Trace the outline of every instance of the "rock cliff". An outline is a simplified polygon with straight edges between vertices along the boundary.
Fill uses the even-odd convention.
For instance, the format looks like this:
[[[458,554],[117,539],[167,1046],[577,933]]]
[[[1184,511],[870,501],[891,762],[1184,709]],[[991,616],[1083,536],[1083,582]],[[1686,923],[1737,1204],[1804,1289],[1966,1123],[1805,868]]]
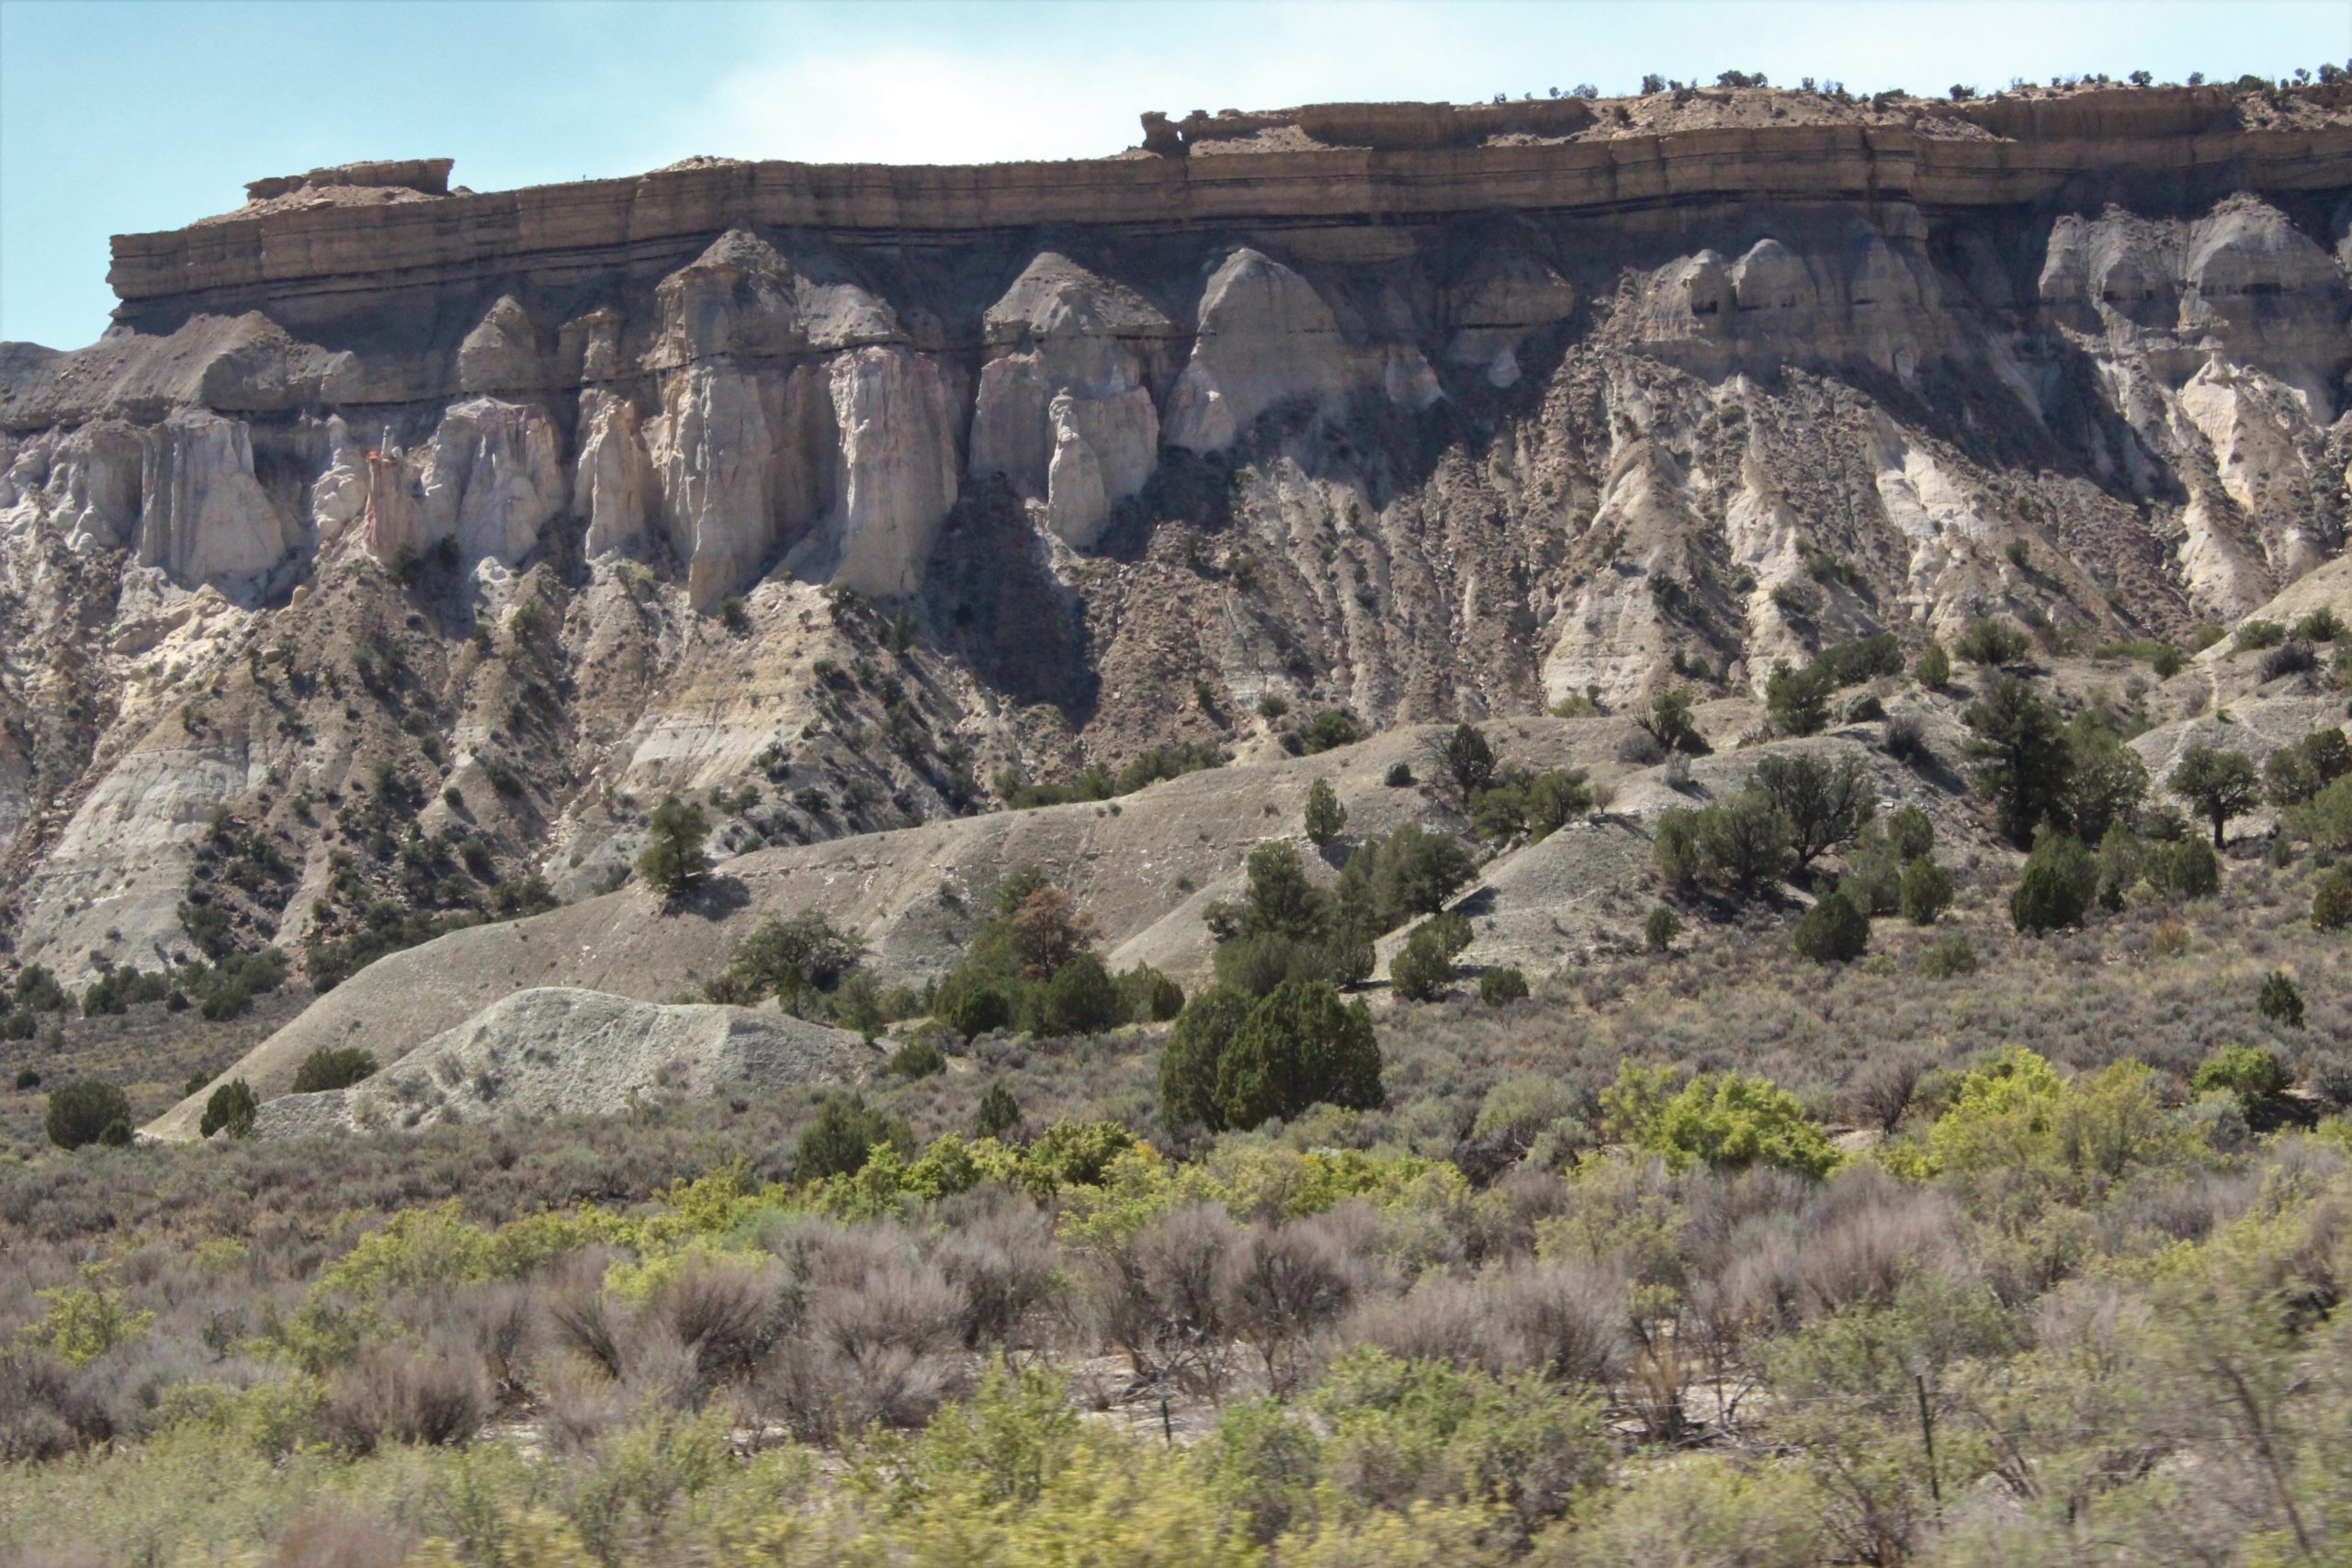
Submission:
[[[2325,88],[2086,90],[1951,105],[1748,90],[1491,106],[1372,105],[1146,120],[1141,148],[1070,164],[892,169],[699,161],[638,178],[483,195],[450,188],[446,160],[390,162],[255,182],[236,212],[115,243],[118,324],[83,351],[0,346],[0,886],[16,954],[68,972],[267,940],[311,951],[507,900],[593,893],[631,852],[650,803],[681,791],[715,810],[724,852],[973,811],[1001,769],[1035,778],[1180,739],[1254,755],[1276,741],[1251,712],[1348,707],[1368,727],[1636,698],[1672,680],[1721,697],[1757,690],[1773,660],[1884,628],[1907,642],[2006,614],[2056,647],[2228,621],[2342,556],[2352,457],[2352,107]]]

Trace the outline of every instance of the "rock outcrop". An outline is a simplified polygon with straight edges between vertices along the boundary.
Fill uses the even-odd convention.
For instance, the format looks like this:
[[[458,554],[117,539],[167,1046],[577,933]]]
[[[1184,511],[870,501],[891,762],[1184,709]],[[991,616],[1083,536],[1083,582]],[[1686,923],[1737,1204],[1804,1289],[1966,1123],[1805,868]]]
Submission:
[[[1673,682],[1728,700],[1836,641],[1888,630],[1909,649],[1988,614],[2030,625],[2049,647],[2171,637],[2250,612],[2343,556],[2352,466],[2352,105],[2321,88],[2253,97],[2206,89],[2023,93],[1976,105],[1736,90],[1584,104],[1340,106],[1159,121],[1135,155],[1053,165],[858,170],[706,160],[630,180],[472,196],[430,164],[315,172],[205,226],[117,242],[118,327],[85,350],[0,346],[0,614],[25,631],[0,664],[0,932],[60,972],[190,950],[179,905],[262,832],[288,866],[220,894],[237,940],[311,946],[356,937],[369,909],[483,908],[533,876],[576,897],[627,866],[651,804],[678,792],[717,814],[722,853],[974,811],[1000,777],[1057,776],[1174,741],[1236,751],[1278,744],[1265,714],[1347,708],[1365,726],[1523,713],[1572,697],[1635,705]],[[475,839],[494,870],[479,888],[450,868]]]
[[[262,1105],[254,1132],[262,1137],[288,1137],[505,1118],[616,1114],[666,1096],[761,1095],[786,1089],[863,1082],[874,1071],[876,1053],[854,1033],[770,1012],[712,1005],[660,1005],[570,987],[518,990],[406,1053],[350,1089],[269,1098]]]

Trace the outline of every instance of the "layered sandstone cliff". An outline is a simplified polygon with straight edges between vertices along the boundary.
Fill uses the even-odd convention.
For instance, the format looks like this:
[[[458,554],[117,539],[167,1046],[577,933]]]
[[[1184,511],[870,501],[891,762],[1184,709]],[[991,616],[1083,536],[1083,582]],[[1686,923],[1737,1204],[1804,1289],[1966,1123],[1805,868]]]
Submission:
[[[363,907],[451,908],[448,878],[351,813],[388,758],[420,798],[407,842],[480,837],[500,868],[583,892],[628,852],[647,802],[674,788],[722,802],[729,846],[819,837],[982,805],[995,767],[1050,773],[1170,739],[1262,746],[1254,706],[1348,707],[1369,725],[1639,697],[1667,680],[1752,691],[1773,660],[1883,628],[1909,641],[2003,613],[2057,640],[2172,634],[2245,613],[2342,551],[2352,448],[2352,118],[2337,94],[2149,88],[1933,106],[1755,91],[1489,106],[1319,106],[1272,114],[1147,118],[1142,150],[1070,164],[901,169],[698,161],[639,178],[475,196],[430,159],[256,181],[243,209],[183,231],[117,240],[118,326],[77,353],[0,345],[0,878],[17,949],[64,965],[186,950],[187,892],[247,831],[280,843],[290,874],[222,897],[243,931],[299,944],[351,930]]]

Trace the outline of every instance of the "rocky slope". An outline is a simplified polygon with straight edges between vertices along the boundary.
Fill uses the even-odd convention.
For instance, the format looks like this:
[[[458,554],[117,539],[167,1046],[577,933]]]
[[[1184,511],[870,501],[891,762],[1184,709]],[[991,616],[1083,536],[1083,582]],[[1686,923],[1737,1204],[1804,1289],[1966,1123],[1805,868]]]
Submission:
[[[430,159],[259,181],[238,213],[116,244],[119,324],[84,351],[0,348],[0,882],[15,957],[65,973],[269,942],[311,953],[452,914],[592,896],[633,852],[647,808],[672,791],[712,807],[728,852],[825,840],[984,808],[1001,769],[1046,778],[1176,740],[1274,756],[1273,712],[1349,707],[1367,726],[1531,713],[1576,694],[1620,705],[1672,680],[1739,701],[1779,659],[1883,627],[1910,644],[1990,613],[2024,622],[2052,651],[2235,619],[2339,558],[2351,430],[2352,109],[2332,86],[2271,94],[2123,88],[1952,105],[1747,90],[1510,106],[1349,106],[1146,123],[1146,145],[1116,159],[974,169],[820,168],[704,160],[638,179],[474,196]]]

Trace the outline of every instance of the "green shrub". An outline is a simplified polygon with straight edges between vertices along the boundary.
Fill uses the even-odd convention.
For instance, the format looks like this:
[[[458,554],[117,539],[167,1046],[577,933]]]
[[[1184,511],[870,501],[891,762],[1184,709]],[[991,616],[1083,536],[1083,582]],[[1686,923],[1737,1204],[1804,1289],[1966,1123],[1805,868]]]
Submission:
[[[1836,687],[1829,672],[1813,665],[1802,671],[1793,670],[1786,660],[1778,660],[1768,676],[1766,692],[1767,717],[1775,734],[1801,738],[1817,733],[1826,725],[1828,698]]]
[[[2150,846],[2144,860],[2144,874],[2158,890],[2172,898],[2182,900],[2211,897],[2219,891],[2222,869],[2218,854],[2204,840],[2191,835],[2170,843]]]
[[[980,1100],[975,1118],[975,1130],[977,1137],[1001,1139],[1009,1135],[1021,1122],[1021,1111],[1015,1097],[1003,1082],[992,1082]]]
[[[1932,926],[1951,905],[1955,892],[1950,874],[1931,859],[1920,858],[1910,861],[1904,869],[1901,881],[1900,908],[1904,919],[1916,926]]]
[[[1125,1020],[1136,1022],[1165,1022],[1178,1017],[1184,1004],[1184,992],[1173,979],[1146,964],[1138,964],[1117,976]]]
[[[2020,881],[2009,902],[2014,927],[2020,931],[2039,933],[2080,924],[2098,887],[2098,866],[2092,855],[2072,835],[2046,832],[2039,839],[2026,863]]]
[[[1982,617],[1971,623],[1954,645],[1960,657],[1979,667],[1998,667],[2017,662],[2030,653],[2032,642],[2023,630],[1996,617]]]
[[[28,1091],[38,1089],[43,1080],[38,1070],[28,1067],[18,1070],[14,1078],[14,1088],[19,1091]]]
[[[2352,928],[2352,871],[2338,867],[2327,872],[2318,878],[2313,890],[2310,919],[2315,929],[2333,931]]]
[[[2299,990],[2290,976],[2282,970],[2274,969],[2267,973],[2258,990],[2256,1001],[2256,1012],[2265,1019],[2293,1028],[2301,1028],[2304,1021],[2304,1005]]]
[[[2233,640],[2233,652],[2261,651],[2279,647],[2287,638],[2287,629],[2278,623],[2264,619],[2251,619],[2242,624]]]
[[[130,1107],[122,1089],[101,1080],[86,1079],[67,1084],[50,1093],[44,1124],[49,1140],[59,1148],[71,1150],[101,1141],[108,1128],[119,1122],[127,1126]]]
[[[912,1155],[914,1145],[911,1132],[905,1122],[867,1105],[862,1095],[853,1090],[836,1090],[828,1094],[799,1139],[795,1174],[801,1180],[854,1174],[866,1164],[873,1147],[888,1146],[902,1156]]]
[[[373,1054],[357,1047],[321,1047],[311,1052],[298,1066],[289,1092],[312,1093],[346,1089],[368,1078],[379,1069]]]
[[[1926,857],[1932,853],[1935,840],[1932,821],[1917,806],[1906,805],[1889,815],[1884,823],[1884,829],[1899,858],[1905,863]]]
[[[1368,1011],[1362,1001],[1345,1004],[1330,985],[1287,982],[1257,1004],[1235,1033],[1217,1062],[1215,1100],[1217,1114],[1224,1126],[1246,1130],[1275,1117],[1288,1121],[1314,1104],[1329,1102],[1347,1109],[1372,1110],[1382,1105],[1381,1058]]]
[[[1409,764],[1400,761],[1390,765],[1384,777],[1384,785],[1392,788],[1410,788],[1418,782]]]
[[[1679,1070],[1672,1067],[1640,1068],[1629,1062],[1622,1065],[1616,1084],[1600,1094],[1604,1126],[1611,1136],[1660,1156],[1678,1168],[1696,1163],[1734,1169],[1764,1164],[1818,1178],[1835,1167],[1839,1156],[1797,1100],[1766,1078],[1737,1074],[1699,1075],[1678,1090],[1669,1091]]]
[[[1479,994],[1482,1003],[1490,1006],[1498,1006],[1512,1001],[1523,999],[1529,995],[1529,987],[1522,972],[1515,966],[1503,965],[1489,968],[1480,977]]]
[[[209,1139],[218,1132],[235,1138],[248,1137],[253,1132],[258,1108],[257,1098],[243,1078],[237,1078],[217,1088],[208,1100],[199,1122],[199,1136]]]
[[[944,1054],[930,1039],[914,1039],[899,1046],[888,1059],[887,1069],[891,1075],[906,1080],[916,1080],[944,1072],[947,1065]]]
[[[1043,995],[1040,1032],[1049,1037],[1064,1037],[1102,1032],[1124,1023],[1128,1013],[1118,987],[1101,959],[1091,952],[1080,952],[1061,965],[1046,984]]]
[[[2267,1048],[2234,1043],[2217,1050],[2198,1067],[2190,1082],[2196,1093],[2225,1092],[2236,1097],[2250,1116],[2265,1107],[2287,1089],[2292,1078],[2275,1053]]]
[[[1453,960],[1470,943],[1472,933],[1467,920],[1457,915],[1441,914],[1431,917],[1413,931],[1403,947],[1391,962],[1390,974],[1394,993],[1406,1000],[1425,1001],[1434,998],[1456,976]]]
[[[1951,680],[1951,661],[1948,654],[1939,641],[1930,640],[1924,648],[1915,666],[1915,676],[1920,685],[1931,690],[1941,689]]]
[[[1869,917],[1841,886],[1823,894],[1797,922],[1791,943],[1797,953],[1819,964],[1849,962],[1867,951],[1869,937]]]
[[[1922,953],[1918,962],[1918,973],[1924,977],[1933,979],[1953,978],[1976,973],[1979,965],[1973,948],[1964,938],[1954,936],[1940,940],[1930,946]]]
[[[2151,668],[2159,680],[2168,680],[2178,673],[2186,666],[2186,657],[2179,649],[2169,643],[2164,643],[2155,649],[2151,658]]]
[[[1251,995],[1221,982],[1199,991],[1188,1000],[1161,1052],[1159,1071],[1160,1122],[1170,1133],[1195,1126],[1216,1131],[1223,1125],[1216,1100],[1218,1063],[1254,1005]]]
[[[1015,1017],[1014,1003],[1002,986],[987,979],[976,979],[955,987],[940,1015],[950,1027],[968,1039],[1010,1027]]]
[[[1645,942],[1649,951],[1661,953],[1668,951],[1682,929],[1682,922],[1679,914],[1670,908],[1662,905],[1654,908],[1645,918],[1644,929]]]

